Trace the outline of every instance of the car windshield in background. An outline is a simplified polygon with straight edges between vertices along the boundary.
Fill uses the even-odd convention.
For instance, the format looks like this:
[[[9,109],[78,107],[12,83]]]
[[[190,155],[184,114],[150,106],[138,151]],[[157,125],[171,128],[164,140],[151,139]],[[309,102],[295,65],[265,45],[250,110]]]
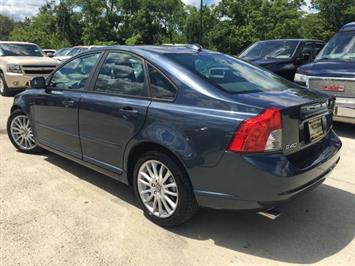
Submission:
[[[169,58],[204,78],[221,89],[231,94],[266,91],[278,91],[292,88],[291,84],[283,79],[265,70],[240,60],[221,54],[200,53],[196,54],[167,54]]]
[[[67,54],[65,55],[70,56],[74,56],[78,54],[87,50],[88,48],[83,47],[81,48],[72,48],[70,52]]]
[[[355,60],[355,33],[353,32],[342,32],[337,34],[330,40],[319,54],[316,59],[317,60],[327,59],[346,60]]]
[[[68,52],[69,54],[70,48],[63,48],[61,49],[56,52],[55,51],[54,57],[65,56]]]
[[[31,44],[0,44],[0,56],[34,56],[43,57],[44,55],[41,50],[37,45]]]
[[[286,59],[292,57],[300,41],[264,41],[262,42],[258,42],[254,44],[244,51],[240,56],[240,57],[244,59],[251,60],[259,58],[267,58]]]

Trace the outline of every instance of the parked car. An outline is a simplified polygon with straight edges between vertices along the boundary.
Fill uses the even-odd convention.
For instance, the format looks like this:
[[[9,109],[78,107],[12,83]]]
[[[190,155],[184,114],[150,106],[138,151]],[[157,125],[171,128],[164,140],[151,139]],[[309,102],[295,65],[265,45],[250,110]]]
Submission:
[[[193,216],[199,206],[230,210],[268,209],[319,185],[338,163],[341,142],[332,129],[332,99],[327,95],[309,90],[244,61],[223,54],[188,45],[183,47],[153,46],[122,46],[102,48],[81,53],[61,65],[46,79],[37,77],[31,81],[31,88],[16,97],[7,126],[10,140],[18,150],[27,153],[38,153],[44,148],[132,186],[142,209],[153,222],[163,226],[171,226],[181,224]]]
[[[28,81],[37,76],[48,76],[57,66],[57,61],[47,57],[36,44],[23,42],[8,42],[0,41],[0,94],[4,96],[10,95],[12,93],[20,91],[25,89]]]
[[[334,120],[337,121],[355,124],[355,22],[343,26],[339,32],[330,40],[319,54],[316,59],[312,64],[308,64],[298,68],[294,81],[305,86],[328,93],[330,95],[336,96],[336,105],[334,115]]]
[[[49,57],[53,57],[56,51],[57,50],[51,49],[42,49],[43,52]]]
[[[54,53],[53,58],[59,61],[60,62],[66,59],[66,57],[65,56],[70,52],[72,48],[62,48],[60,49]]]
[[[76,46],[72,48],[71,48],[66,54],[60,57],[58,57],[56,58],[60,61],[65,61],[69,59],[74,56],[78,55],[80,53],[84,52],[88,50],[94,49],[102,47],[103,46]]]
[[[240,54],[240,58],[261,66],[266,68],[275,73],[289,80],[293,81],[297,69],[300,65],[311,63],[324,45],[324,42],[316,40],[296,39],[280,39],[276,40],[269,40],[257,42],[252,45]]]

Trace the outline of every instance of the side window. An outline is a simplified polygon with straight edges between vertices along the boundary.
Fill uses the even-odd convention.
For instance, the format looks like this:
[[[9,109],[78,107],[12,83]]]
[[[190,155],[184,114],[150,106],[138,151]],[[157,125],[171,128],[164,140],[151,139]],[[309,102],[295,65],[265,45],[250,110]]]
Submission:
[[[59,89],[80,90],[84,90],[90,74],[98,59],[100,55],[99,53],[95,54],[92,54],[80,57],[73,60],[61,67],[58,71],[54,73],[50,82],[50,87],[54,87]]]
[[[107,57],[100,70],[94,89],[94,91],[111,93],[116,94],[122,95],[137,96],[146,96],[147,92],[145,86],[145,77],[143,64],[142,60],[139,59],[131,55],[125,53],[115,52],[111,52]]]
[[[159,99],[169,100],[173,100],[174,99],[176,94],[176,90],[172,83],[166,79],[163,75],[154,68],[152,66],[148,65],[150,80],[153,97]]]
[[[314,47],[313,49],[313,43],[307,42],[309,43],[305,43],[303,48],[302,51],[301,55],[302,55],[303,62],[306,63],[311,62],[309,61],[313,60],[314,56],[313,51]]]

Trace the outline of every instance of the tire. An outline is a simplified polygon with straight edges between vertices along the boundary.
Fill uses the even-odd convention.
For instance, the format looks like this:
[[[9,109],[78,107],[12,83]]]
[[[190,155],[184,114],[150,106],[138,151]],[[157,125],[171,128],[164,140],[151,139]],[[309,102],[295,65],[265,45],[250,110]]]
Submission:
[[[144,154],[138,159],[135,165],[133,176],[133,184],[136,197],[147,218],[153,222],[163,227],[171,227],[179,225],[187,221],[194,216],[198,208],[191,184],[187,175],[182,167],[175,160],[165,153],[158,151],[152,151]],[[155,171],[150,167],[151,171],[154,172],[160,173],[163,164],[163,168],[160,181],[154,182],[154,177],[150,182],[146,182],[146,173],[150,177],[155,176],[148,173],[146,166],[151,165],[155,163],[157,166]],[[156,205],[155,205],[158,210],[154,211],[154,198],[158,197]],[[153,197],[148,203],[143,203],[143,200],[147,200],[152,197]],[[151,192],[143,193],[141,197],[141,192],[151,190]],[[162,182],[168,175],[167,181]],[[160,213],[159,204],[163,211]],[[174,208],[171,202],[176,203]],[[143,170],[145,175],[141,174]],[[172,196],[173,194],[177,194],[177,196]],[[171,212],[169,214],[168,210],[169,208]],[[167,172],[170,171],[170,176]],[[153,190],[155,191],[153,196]]]
[[[10,92],[5,79],[3,74],[1,72],[0,74],[0,95],[5,96],[10,96]]]
[[[28,119],[28,125],[27,122],[28,116],[24,112],[20,110],[16,110],[12,112],[7,122],[7,128],[8,136],[13,145],[21,152],[31,154],[36,154],[40,153],[44,150],[37,145],[35,140],[33,136],[32,130]]]

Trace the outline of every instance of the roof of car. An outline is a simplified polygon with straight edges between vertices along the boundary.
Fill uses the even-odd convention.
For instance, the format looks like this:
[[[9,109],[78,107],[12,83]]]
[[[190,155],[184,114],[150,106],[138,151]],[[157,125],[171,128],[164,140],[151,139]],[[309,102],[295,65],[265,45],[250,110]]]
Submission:
[[[36,45],[33,43],[28,42],[24,42],[10,41],[0,41],[0,44],[31,44]]]
[[[218,53],[219,52],[215,52],[204,49],[201,46],[188,44],[184,45],[178,44],[180,45],[136,45],[132,46],[120,45],[111,46],[99,47],[94,50],[107,50],[116,49],[128,51],[139,54],[147,53],[162,54],[175,54],[177,53],[184,54],[200,52]]]
[[[355,22],[350,22],[352,23],[349,23],[343,26],[340,31],[355,31]]]
[[[288,39],[276,39],[262,40],[258,42],[265,42],[280,41],[295,41],[302,42],[300,41],[306,42],[310,42],[308,41],[315,42],[323,42],[321,43],[325,42],[321,40],[309,39],[304,39],[298,38],[300,39],[295,38],[292,38]]]

